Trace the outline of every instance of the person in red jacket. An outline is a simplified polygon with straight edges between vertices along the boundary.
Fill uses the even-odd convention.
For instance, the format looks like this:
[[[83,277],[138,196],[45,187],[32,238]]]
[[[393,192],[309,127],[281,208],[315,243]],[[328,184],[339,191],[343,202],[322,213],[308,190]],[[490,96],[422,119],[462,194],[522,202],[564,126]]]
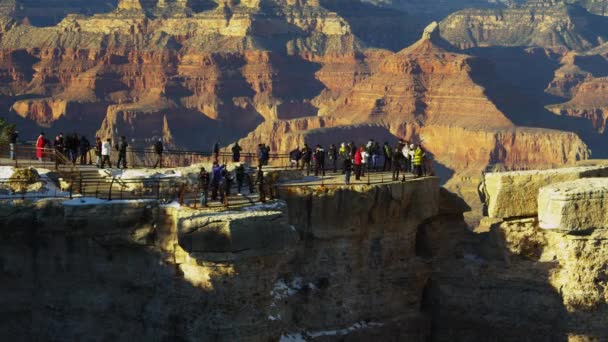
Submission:
[[[362,146],[358,149],[357,149],[354,155],[354,164],[356,180],[360,180],[361,175],[362,171],[362,162],[363,156],[364,146]]]
[[[38,138],[37,137],[36,148],[36,156],[39,161],[42,161],[44,157],[44,149],[46,145],[46,142],[44,133],[41,132]]]

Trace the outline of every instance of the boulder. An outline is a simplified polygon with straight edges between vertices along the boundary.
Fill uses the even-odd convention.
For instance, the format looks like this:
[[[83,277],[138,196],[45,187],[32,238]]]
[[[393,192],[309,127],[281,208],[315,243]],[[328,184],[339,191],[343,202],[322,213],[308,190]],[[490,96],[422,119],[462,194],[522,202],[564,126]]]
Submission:
[[[598,166],[596,167],[576,167],[548,170],[519,171],[492,173],[486,173],[484,179],[485,197],[485,201],[488,207],[488,216],[494,218],[525,217],[537,216],[537,197],[540,188],[553,184],[585,178],[598,177],[608,177],[608,166]]]
[[[604,229],[608,227],[608,178],[590,178],[554,184],[541,188],[538,197],[538,206],[539,224],[541,228],[558,230],[570,232],[584,232],[596,229]]]
[[[12,191],[16,193],[27,192],[28,188],[32,186],[40,181],[40,176],[36,169],[30,168],[23,168],[21,169],[15,169],[9,180],[8,184]]]

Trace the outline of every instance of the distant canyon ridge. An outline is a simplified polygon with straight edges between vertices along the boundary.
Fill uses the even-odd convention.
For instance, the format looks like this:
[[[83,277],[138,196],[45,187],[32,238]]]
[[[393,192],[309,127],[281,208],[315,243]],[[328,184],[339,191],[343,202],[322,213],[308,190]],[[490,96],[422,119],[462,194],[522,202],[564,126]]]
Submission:
[[[362,142],[370,138],[392,142],[401,138],[424,143],[447,187],[475,206],[481,171],[493,168],[516,169],[562,165],[608,154],[605,142],[608,100],[608,20],[605,1],[383,0],[362,1],[352,0],[131,0],[87,2],[83,1],[1,0],[0,5],[0,105],[3,117],[18,125],[22,139],[33,139],[41,129],[51,135],[61,131],[115,138],[123,134],[140,146],[160,137],[172,148],[208,150],[217,139],[226,147],[238,139],[247,150],[264,141],[275,151],[286,152],[301,143]]]

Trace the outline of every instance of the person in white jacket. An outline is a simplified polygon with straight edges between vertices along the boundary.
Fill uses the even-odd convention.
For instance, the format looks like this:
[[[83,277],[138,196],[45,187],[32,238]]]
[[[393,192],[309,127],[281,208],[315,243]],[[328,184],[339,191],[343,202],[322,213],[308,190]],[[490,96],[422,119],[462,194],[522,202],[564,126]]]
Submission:
[[[104,142],[102,143],[101,154],[101,168],[104,168],[106,161],[108,164],[109,168],[111,168],[112,167],[110,159],[111,147],[111,141],[109,138]]]
[[[370,155],[367,149],[364,149],[361,153],[362,161],[361,159],[362,167],[361,165],[362,169],[361,176],[363,177],[365,176],[365,172],[369,170],[366,170],[366,168],[370,166],[368,164],[368,159]]]
[[[402,150],[402,152],[404,159],[404,163],[405,167],[404,169],[404,173],[409,172],[411,172],[411,162],[410,147],[408,143],[406,142]]]

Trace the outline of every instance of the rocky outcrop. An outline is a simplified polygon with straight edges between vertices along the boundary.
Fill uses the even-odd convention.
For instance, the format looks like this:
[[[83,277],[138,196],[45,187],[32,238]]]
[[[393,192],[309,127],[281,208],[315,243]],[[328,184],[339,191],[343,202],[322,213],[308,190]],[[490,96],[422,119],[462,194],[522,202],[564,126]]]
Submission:
[[[592,15],[579,6],[572,6],[561,1],[545,2],[540,6],[535,6],[534,2],[521,6],[500,10],[469,9],[456,12],[450,15],[441,22],[442,36],[451,43],[462,48],[467,48],[481,46],[523,46],[564,47],[577,50],[589,49],[605,41],[608,36],[605,28],[606,18]]]
[[[594,229],[608,227],[608,220],[605,209],[608,199],[605,198],[608,191],[608,178],[590,178],[566,182],[562,182],[541,188],[538,197],[538,208],[539,226],[544,229],[553,229],[570,233],[586,232]]]
[[[399,336],[419,340],[428,335],[428,317],[420,309],[423,290],[430,276],[430,266],[420,255],[424,243],[416,228],[439,215],[440,195],[437,178],[427,178],[409,182],[376,186],[289,188],[278,191],[283,200],[220,212],[159,206],[155,201],[97,201],[82,199],[1,205],[0,214],[2,289],[8,297],[0,311],[8,317],[0,323],[2,335],[8,337],[79,339],[86,331],[87,339],[95,340],[137,338],[152,340],[197,339],[266,341],[297,335],[309,338],[324,336],[329,331],[345,331],[337,335],[394,337]],[[462,207],[455,205],[449,210],[458,212]]]
[[[540,189],[551,184],[580,179],[580,178],[603,177],[608,177],[608,168],[604,167],[576,167],[570,168],[537,171],[539,170],[525,171],[503,172],[489,173],[485,174],[484,187],[485,200],[488,205],[488,216],[494,218],[523,217],[528,217],[537,215],[539,206],[537,202],[538,193]]]

